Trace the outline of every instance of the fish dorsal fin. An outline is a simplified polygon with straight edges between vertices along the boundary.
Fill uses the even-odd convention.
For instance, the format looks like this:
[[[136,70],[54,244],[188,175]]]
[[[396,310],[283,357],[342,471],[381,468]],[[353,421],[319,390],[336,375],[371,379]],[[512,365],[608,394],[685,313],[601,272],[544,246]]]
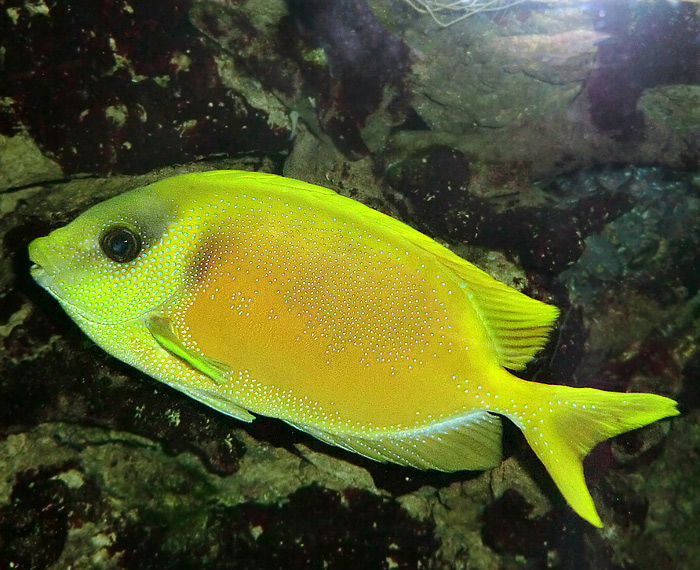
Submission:
[[[482,321],[493,344],[500,366],[514,370],[522,370],[534,355],[545,346],[550,331],[559,314],[559,308],[534,299],[499,281],[438,243],[413,230],[409,235],[415,243],[438,257],[443,265],[449,269],[468,297]]]
[[[298,422],[287,421],[292,425],[314,436],[323,441],[381,462],[390,462],[422,469],[434,469],[444,471],[471,470],[485,470],[498,465],[502,457],[502,445],[501,441],[502,427],[500,418],[485,411],[472,411],[462,415],[435,422],[423,427],[369,435],[339,434],[321,430]]]
[[[471,301],[483,323],[494,346],[499,363],[503,367],[520,371],[547,342],[549,333],[559,314],[559,308],[534,299],[500,282],[465,260],[457,258],[461,263],[452,265],[452,270],[459,279],[460,285]]]

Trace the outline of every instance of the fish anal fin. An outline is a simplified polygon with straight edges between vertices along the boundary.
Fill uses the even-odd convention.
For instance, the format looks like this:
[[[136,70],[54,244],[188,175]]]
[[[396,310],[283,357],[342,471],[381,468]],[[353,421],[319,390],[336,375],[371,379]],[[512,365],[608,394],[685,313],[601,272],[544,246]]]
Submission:
[[[485,470],[498,465],[502,457],[502,427],[500,418],[485,411],[475,411],[429,424],[419,428],[382,433],[374,435],[359,435],[328,432],[300,423],[289,421],[292,425],[324,441],[381,462],[390,462],[422,469],[434,469],[444,471],[473,470]]]
[[[171,320],[159,315],[151,315],[146,322],[147,326],[156,341],[161,347],[183,360],[203,374],[212,379],[215,383],[220,384],[226,383],[231,376],[232,368],[224,362],[202,355],[184,345],[178,336]]]

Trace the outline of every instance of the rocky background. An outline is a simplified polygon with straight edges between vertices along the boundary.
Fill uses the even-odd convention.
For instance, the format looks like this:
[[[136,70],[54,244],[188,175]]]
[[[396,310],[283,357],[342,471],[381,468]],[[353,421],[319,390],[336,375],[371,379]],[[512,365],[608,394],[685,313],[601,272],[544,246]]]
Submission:
[[[4,0],[0,10],[0,569],[507,569],[692,569],[700,565],[700,460],[700,56],[698,4],[684,2],[525,3],[504,11],[478,14],[444,30],[401,0],[63,0]],[[26,245],[106,197],[175,173],[217,168],[262,169],[330,187],[402,219],[443,242],[502,280],[563,309],[550,346],[529,365],[526,377],[550,383],[661,393],[678,399],[684,415],[599,445],[585,462],[586,476],[606,527],[596,530],[573,515],[515,427],[506,430],[505,461],[491,472],[446,474],[382,465],[330,447],[277,421],[264,418],[243,426],[145,377],[96,348],[30,278]]]

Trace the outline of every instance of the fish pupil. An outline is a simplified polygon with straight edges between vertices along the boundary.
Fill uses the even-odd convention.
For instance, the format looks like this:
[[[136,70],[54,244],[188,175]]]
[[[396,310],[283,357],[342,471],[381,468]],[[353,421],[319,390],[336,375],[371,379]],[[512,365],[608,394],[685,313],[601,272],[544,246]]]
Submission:
[[[137,257],[141,250],[141,241],[137,233],[126,227],[122,226],[115,226],[107,230],[102,236],[100,240],[100,246],[105,255],[110,259],[119,263],[123,263],[131,261]]]

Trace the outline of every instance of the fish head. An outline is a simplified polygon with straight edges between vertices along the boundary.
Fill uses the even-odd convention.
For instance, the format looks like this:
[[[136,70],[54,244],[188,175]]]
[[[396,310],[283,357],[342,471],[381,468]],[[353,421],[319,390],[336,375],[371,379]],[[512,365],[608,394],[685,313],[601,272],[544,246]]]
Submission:
[[[155,310],[178,292],[184,284],[178,250],[167,244],[167,235],[177,215],[175,203],[150,187],[146,187],[131,191],[98,204],[87,210],[67,225],[31,242],[29,246],[29,255],[32,262],[31,273],[36,282],[50,292],[71,316],[78,316],[83,320],[101,325],[120,324],[137,319]]]

